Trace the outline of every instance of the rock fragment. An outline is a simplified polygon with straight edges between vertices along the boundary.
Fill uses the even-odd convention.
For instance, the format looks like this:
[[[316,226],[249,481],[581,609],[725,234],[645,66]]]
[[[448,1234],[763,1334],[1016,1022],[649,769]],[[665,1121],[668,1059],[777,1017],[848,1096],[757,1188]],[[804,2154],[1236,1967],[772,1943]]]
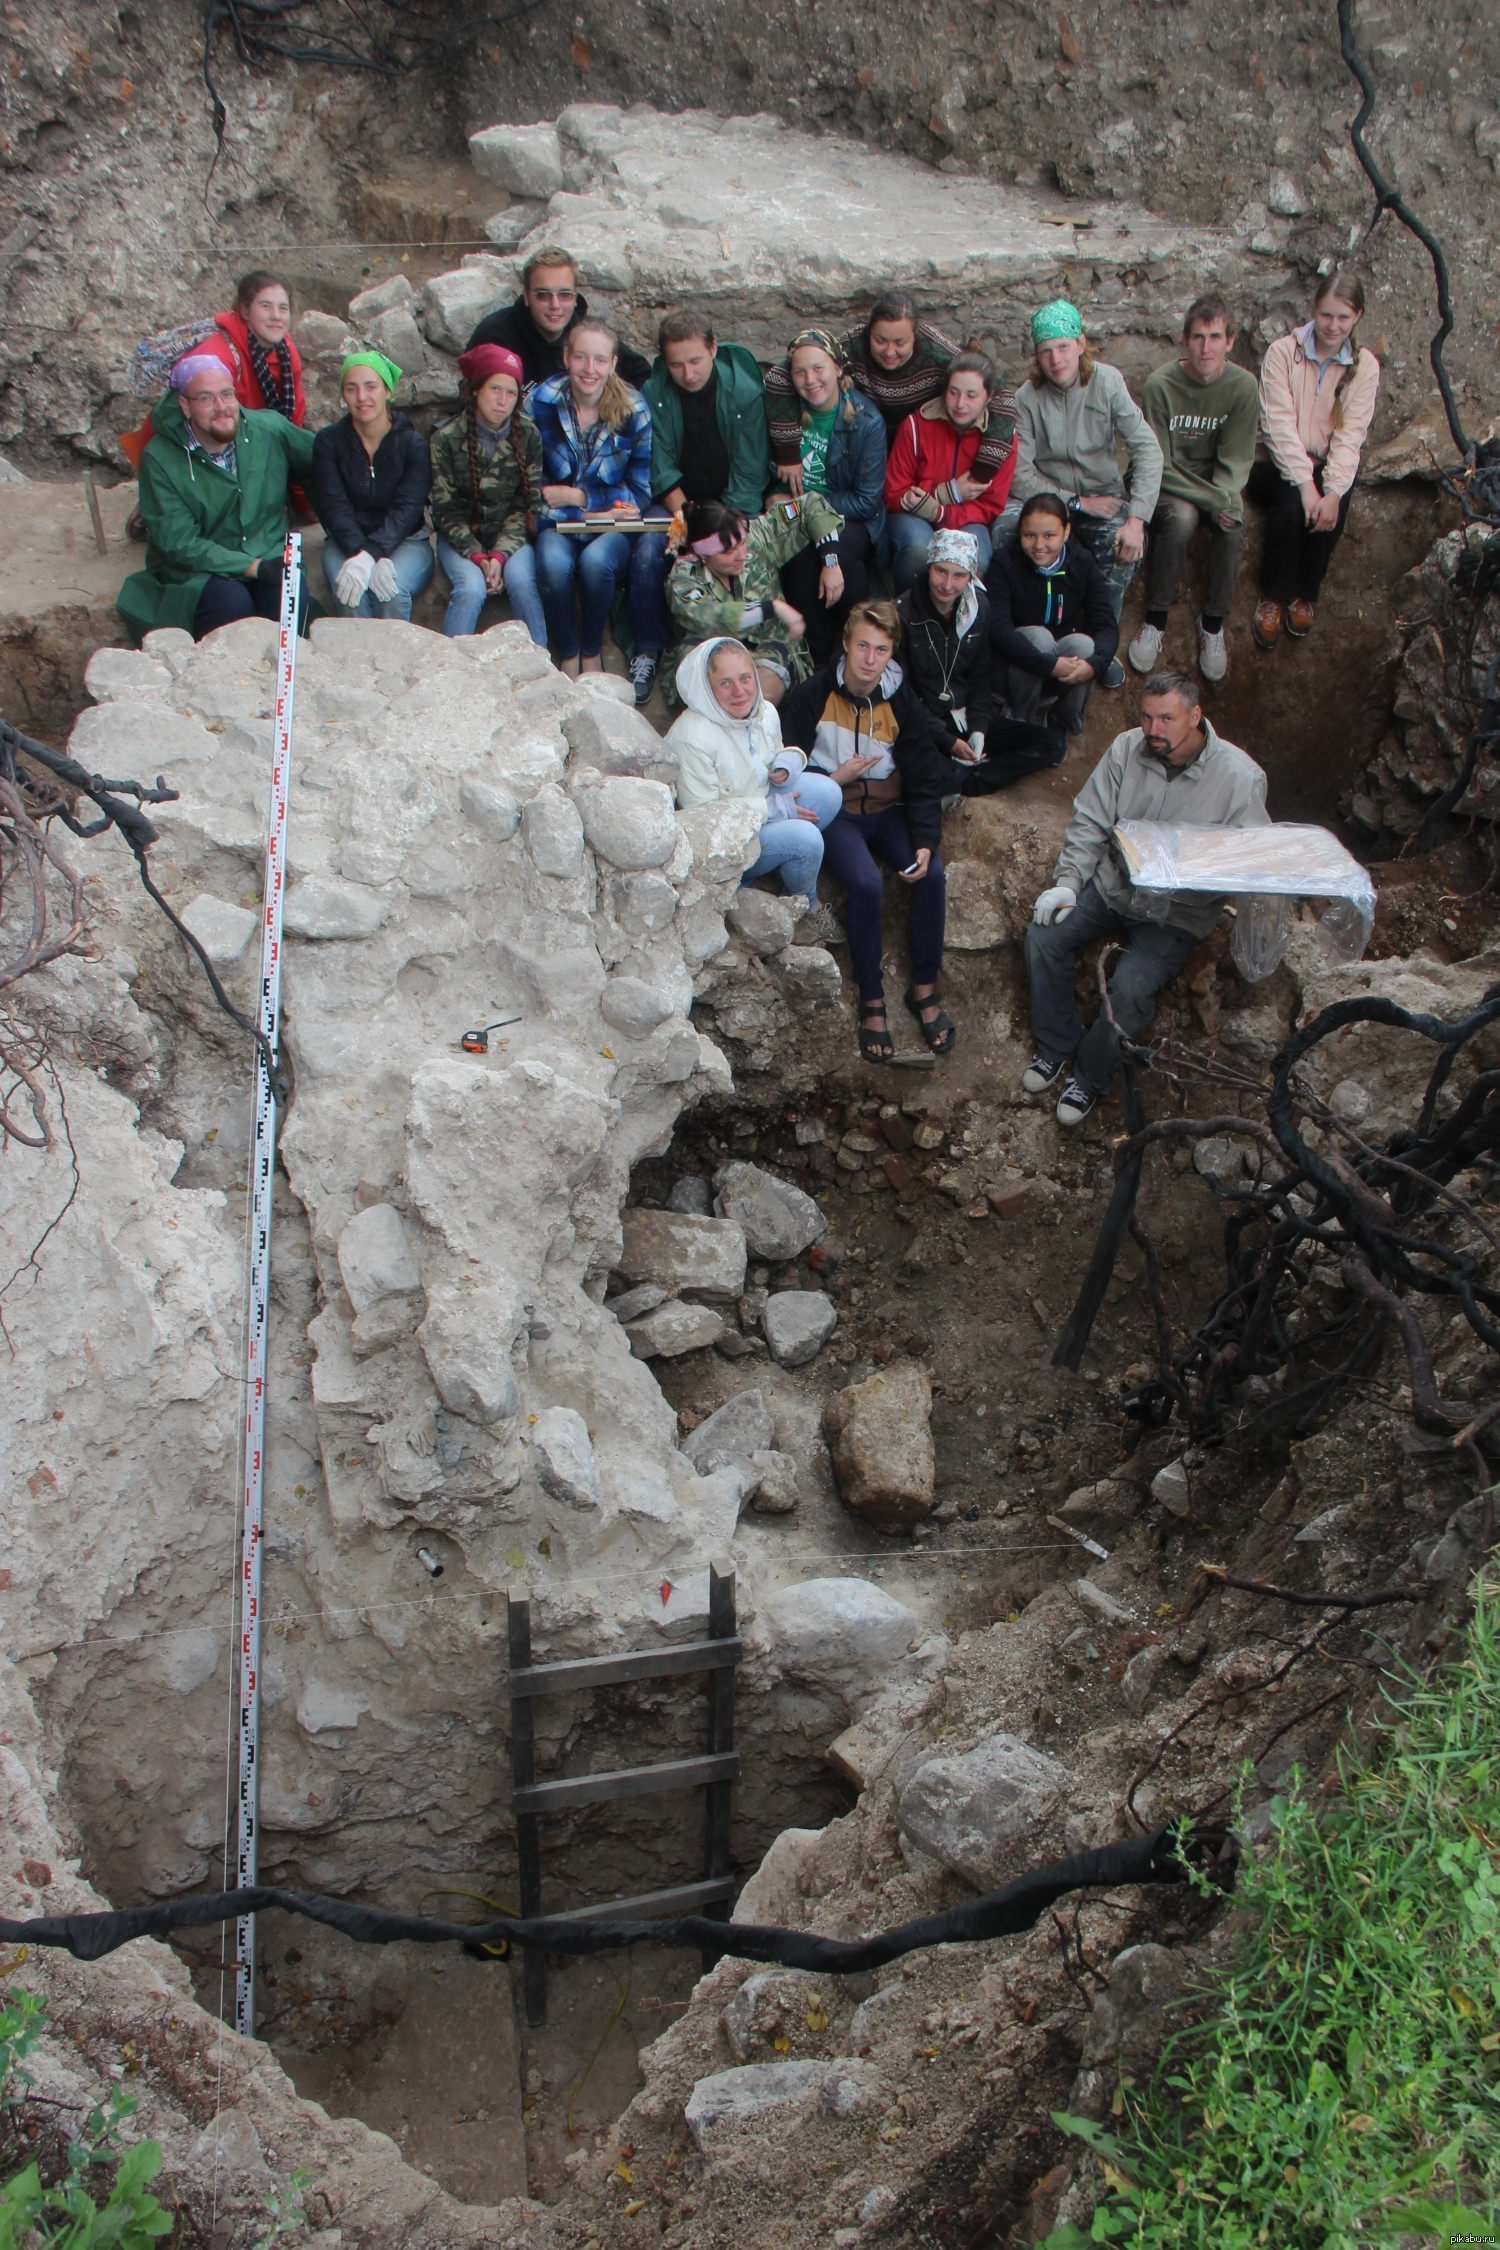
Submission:
[[[782,1366],[795,1367],[810,1362],[836,1329],[838,1317],[834,1304],[823,1292],[781,1289],[769,1297],[762,1318],[763,1329],[772,1357]]]
[[[680,1290],[710,1302],[733,1302],[744,1292],[747,1247],[741,1228],[727,1219],[700,1217],[690,1214],[633,1208],[621,1213],[623,1248],[615,1269],[631,1282],[653,1281],[668,1290]]]
[[[900,1830],[921,1850],[984,1891],[1004,1880],[1004,1847],[1044,1820],[1071,1785],[1072,1773],[1058,1761],[1007,1734],[999,1734],[964,1755],[926,1760],[910,1777],[898,1796]]]
[[[827,1230],[827,1219],[812,1197],[799,1188],[750,1163],[733,1159],[719,1168],[712,1177],[720,1214],[741,1226],[750,1254],[777,1263],[789,1261],[820,1240]]]
[[[908,1361],[879,1371],[863,1382],[835,1393],[826,1403],[821,1424],[830,1448],[839,1495],[851,1509],[884,1528],[905,1528],[929,1515],[934,1501],[935,1457],[930,1427],[932,1386],[926,1371]]]

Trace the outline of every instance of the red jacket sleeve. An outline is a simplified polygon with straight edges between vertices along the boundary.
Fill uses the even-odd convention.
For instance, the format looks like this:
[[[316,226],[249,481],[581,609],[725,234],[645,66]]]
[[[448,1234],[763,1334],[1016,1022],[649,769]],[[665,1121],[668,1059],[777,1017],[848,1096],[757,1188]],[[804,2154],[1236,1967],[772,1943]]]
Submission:
[[[1014,436],[1008,454],[983,494],[973,501],[944,505],[940,525],[947,528],[960,528],[976,524],[990,525],[1003,511],[1008,499],[1016,467],[1018,440]]]
[[[918,454],[916,416],[908,416],[902,423],[889,453],[885,485],[885,501],[888,509],[899,511],[902,495],[920,480],[918,473]]]

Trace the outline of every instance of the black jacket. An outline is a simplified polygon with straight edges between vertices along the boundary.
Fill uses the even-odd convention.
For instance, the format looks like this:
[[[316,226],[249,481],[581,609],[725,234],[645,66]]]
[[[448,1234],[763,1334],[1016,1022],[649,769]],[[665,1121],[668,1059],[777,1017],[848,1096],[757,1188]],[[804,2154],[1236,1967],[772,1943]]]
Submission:
[[[788,694],[779,710],[782,737],[785,744],[802,750],[811,761],[820,724],[830,697],[837,696],[854,709],[858,732],[881,701],[889,704],[898,730],[890,751],[901,783],[901,804],[914,850],[926,846],[936,853],[941,841],[942,797],[951,790],[953,766],[945,751],[952,731],[934,722],[904,676],[892,694],[855,700],[838,680],[841,651]]]
[[[1053,661],[1021,634],[1022,626],[1046,626],[1056,639],[1072,633],[1084,633],[1093,640],[1096,677],[1101,677],[1116,653],[1120,634],[1102,572],[1080,540],[1069,537],[1065,552],[1065,568],[1059,579],[1050,580],[1039,573],[1015,540],[995,552],[985,579],[990,599],[992,648],[995,658],[1046,679],[1052,677]]]
[[[379,560],[394,554],[403,541],[421,530],[432,478],[431,457],[427,437],[399,410],[372,462],[348,415],[318,432],[314,443],[311,482],[316,511],[327,535],[346,556],[365,550]]]
[[[956,709],[965,713],[965,733],[990,730],[993,707],[989,601],[983,586],[975,586],[976,612],[966,631],[959,635],[955,622],[964,605],[962,598],[948,618],[942,617],[933,602],[925,570],[896,604],[903,628],[901,660],[911,687],[943,730],[947,746],[960,737],[951,713]]]
[[[488,342],[513,351],[522,361],[526,388],[563,371],[563,344],[569,331],[587,314],[587,299],[580,292],[569,327],[556,342],[543,337],[522,297],[480,321],[469,338],[467,350]],[[621,340],[618,355],[618,371],[625,382],[640,391],[651,374],[651,362]]]

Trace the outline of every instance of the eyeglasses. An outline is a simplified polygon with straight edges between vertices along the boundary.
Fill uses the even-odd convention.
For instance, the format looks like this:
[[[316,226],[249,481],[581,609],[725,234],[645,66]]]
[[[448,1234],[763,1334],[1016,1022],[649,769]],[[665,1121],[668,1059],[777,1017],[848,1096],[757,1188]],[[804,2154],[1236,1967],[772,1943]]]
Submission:
[[[576,303],[578,293],[573,289],[555,289],[533,288],[530,294],[536,302],[562,305]]]

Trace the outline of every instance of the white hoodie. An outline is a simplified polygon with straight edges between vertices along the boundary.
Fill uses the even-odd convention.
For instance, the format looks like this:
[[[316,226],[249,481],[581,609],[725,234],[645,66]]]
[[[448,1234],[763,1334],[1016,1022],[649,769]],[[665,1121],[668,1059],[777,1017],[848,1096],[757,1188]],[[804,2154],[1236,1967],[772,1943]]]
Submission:
[[[777,711],[762,695],[747,720],[734,720],[717,702],[708,679],[708,660],[731,637],[722,636],[696,644],[683,657],[676,674],[677,691],[685,707],[665,738],[678,759],[677,802],[683,807],[736,798],[764,806],[763,821],[797,817],[791,790],[807,763],[803,752],[783,745]],[[785,769],[789,778],[784,788],[772,789],[768,780],[773,769]]]

